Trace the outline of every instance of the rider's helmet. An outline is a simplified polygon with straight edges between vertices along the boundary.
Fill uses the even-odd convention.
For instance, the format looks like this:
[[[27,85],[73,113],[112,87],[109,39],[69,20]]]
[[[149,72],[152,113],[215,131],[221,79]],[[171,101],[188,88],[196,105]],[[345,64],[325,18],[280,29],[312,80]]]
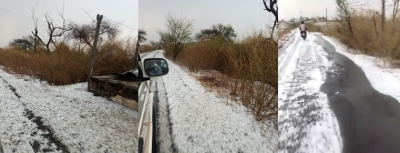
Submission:
[[[304,24],[304,21],[301,21],[301,24]]]

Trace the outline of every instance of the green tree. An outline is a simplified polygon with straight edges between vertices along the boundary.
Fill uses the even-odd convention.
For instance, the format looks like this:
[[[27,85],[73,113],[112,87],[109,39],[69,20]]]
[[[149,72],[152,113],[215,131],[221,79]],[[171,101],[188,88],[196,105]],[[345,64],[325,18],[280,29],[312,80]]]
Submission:
[[[201,33],[196,34],[196,40],[213,39],[220,37],[226,42],[234,41],[232,40],[237,37],[237,36],[234,29],[233,29],[231,25],[228,25],[218,24],[216,25],[212,25],[212,28],[210,29],[204,29],[199,32]]]

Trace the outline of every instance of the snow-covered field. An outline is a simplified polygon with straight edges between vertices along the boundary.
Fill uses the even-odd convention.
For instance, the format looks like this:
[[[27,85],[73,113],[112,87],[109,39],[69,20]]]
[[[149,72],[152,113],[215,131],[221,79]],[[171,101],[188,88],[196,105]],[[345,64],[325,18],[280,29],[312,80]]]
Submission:
[[[151,83],[157,87],[159,99],[159,113],[161,114],[158,120],[160,129],[159,140],[161,140],[159,148],[164,152],[171,152],[171,146],[176,150],[183,152],[257,152],[268,153],[277,152],[277,141],[278,133],[271,122],[263,123],[255,121],[254,117],[241,105],[235,102],[228,101],[228,99],[219,96],[213,92],[209,92],[193,77],[189,75],[184,69],[168,60],[169,68],[169,73],[161,78]],[[156,51],[147,55],[147,57],[163,57],[162,51]]]
[[[320,89],[325,80],[325,71],[330,65],[321,46],[314,42],[317,38],[309,33],[307,40],[302,40],[299,33],[296,32],[291,34],[289,39],[294,39],[291,43],[278,58],[279,63],[278,65],[279,75],[278,79],[279,87],[278,91],[279,103],[278,119],[279,135],[279,152],[283,153],[294,152],[316,153],[325,152],[334,153],[341,152],[342,145],[338,122],[334,114],[331,110],[329,104],[326,94],[321,92]]]
[[[348,48],[335,39],[327,36],[322,36],[329,42],[336,47],[336,51],[346,56],[353,61],[363,70],[369,81],[374,89],[384,94],[392,96],[400,102],[400,69],[396,68],[391,68],[381,59],[374,57],[362,54],[352,54],[348,52]]]
[[[28,77],[17,77],[4,71],[0,68],[0,145],[3,149],[5,153],[14,152],[28,153],[33,152],[80,152],[84,153],[103,152],[137,152],[137,112],[101,97],[96,97],[91,93],[86,91],[87,87],[87,83],[82,83],[65,86],[51,86],[44,82]]]

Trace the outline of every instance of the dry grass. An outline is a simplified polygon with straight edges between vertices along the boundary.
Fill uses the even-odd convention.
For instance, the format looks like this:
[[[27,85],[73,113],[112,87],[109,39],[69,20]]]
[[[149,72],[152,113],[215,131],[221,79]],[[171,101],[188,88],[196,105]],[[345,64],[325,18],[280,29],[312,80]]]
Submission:
[[[45,80],[54,85],[63,85],[77,83],[86,81],[88,77],[90,58],[90,52],[88,54],[60,43],[53,53],[29,53],[20,51],[10,48],[1,50],[0,63],[6,71],[14,73],[33,76]],[[96,55],[93,75],[102,75],[109,74],[113,72],[123,72],[132,68],[131,49],[125,48],[129,45],[125,45],[121,42],[106,42],[99,47],[99,51]]]
[[[203,71],[200,75],[196,76],[195,76],[200,82],[205,87],[209,90],[214,91],[220,91],[225,89],[229,89],[231,80],[227,77],[227,76],[215,71]]]
[[[359,51],[364,54],[380,57],[386,58],[393,66],[398,67],[400,66],[399,62],[400,60],[400,30],[397,29],[400,27],[400,19],[390,20],[385,20],[384,24],[385,24],[383,31],[382,28],[381,20],[380,16],[369,13],[357,13],[351,18],[352,20],[353,34],[350,33],[347,25],[343,23],[338,23],[329,27],[324,33],[328,35],[339,39],[342,43],[351,48]]]
[[[293,30],[293,29],[298,28],[298,25],[300,24],[294,23],[286,23],[288,24],[287,27],[283,28],[279,28],[278,31],[278,39],[280,39],[285,36]]]
[[[232,87],[232,92],[237,93],[244,105],[252,111],[257,120],[272,119],[277,119],[277,107],[278,71],[278,47],[276,42],[269,41],[267,35],[260,36],[254,33],[241,42],[241,44],[233,51],[227,52],[228,58],[229,71],[234,78],[238,78]]]
[[[309,22],[305,23],[305,24],[307,28],[307,31],[312,32],[323,32],[323,31],[322,27],[316,24],[317,23],[310,22]]]
[[[240,99],[241,103],[251,111],[257,120],[276,119],[277,115],[277,92],[278,86],[277,82],[278,72],[277,67],[278,61],[277,57],[278,51],[276,42],[271,40],[268,35],[264,33],[260,35],[260,32],[254,32],[239,43],[227,42],[223,42],[219,40],[214,40],[200,41],[186,46],[183,52],[177,58],[178,63],[185,65],[190,71],[194,72],[208,70],[215,70],[229,77],[229,79],[219,76],[214,76],[206,75],[199,78],[200,81],[205,82],[206,86],[226,86],[225,88],[230,90],[232,99]],[[168,48],[165,49],[168,56]]]
[[[151,51],[156,50],[156,47],[155,47],[151,45],[140,45],[140,53],[145,53]]]

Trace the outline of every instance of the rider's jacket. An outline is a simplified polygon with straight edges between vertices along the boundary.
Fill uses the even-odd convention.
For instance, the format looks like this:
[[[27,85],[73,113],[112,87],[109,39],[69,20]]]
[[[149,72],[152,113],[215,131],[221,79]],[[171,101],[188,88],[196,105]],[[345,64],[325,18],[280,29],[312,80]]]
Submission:
[[[306,31],[306,28],[305,24],[300,24],[300,31]]]

